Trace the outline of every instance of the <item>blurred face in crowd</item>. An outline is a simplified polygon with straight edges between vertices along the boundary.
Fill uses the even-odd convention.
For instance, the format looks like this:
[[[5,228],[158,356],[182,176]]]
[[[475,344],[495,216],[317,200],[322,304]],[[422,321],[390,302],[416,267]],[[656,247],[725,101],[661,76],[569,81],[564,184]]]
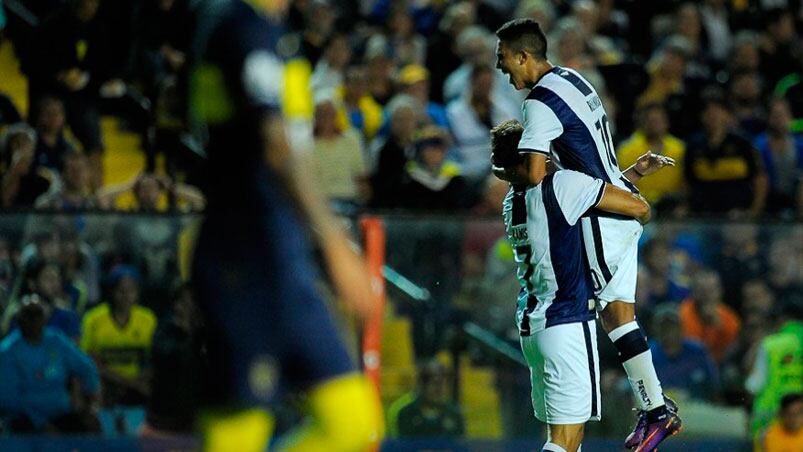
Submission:
[[[694,277],[692,292],[695,301],[699,309],[704,310],[710,314],[721,300],[722,290],[719,277],[716,273],[706,271],[702,272],[698,272]]]
[[[691,3],[687,3],[679,7],[676,18],[676,27],[677,33],[685,37],[695,44],[699,39],[701,28],[699,13],[696,6]]]
[[[757,70],[759,65],[759,56],[758,47],[754,44],[750,42],[739,42],[734,47],[731,61],[734,68],[738,70],[753,71]]]
[[[414,97],[423,103],[427,103],[429,98],[429,82],[426,78],[404,86],[404,92]]]
[[[44,305],[40,302],[36,296],[25,297],[18,315],[18,321],[21,334],[28,342],[36,344],[41,341],[42,336],[46,321],[46,310]]]
[[[782,411],[780,416],[783,427],[787,432],[794,433],[799,432],[803,427],[803,400],[797,400],[789,405]]]
[[[767,284],[761,280],[751,280],[744,284],[742,288],[742,304],[743,310],[757,313],[765,316],[769,314],[773,307],[774,303],[774,296]]]
[[[355,103],[368,93],[368,88],[366,83],[367,79],[365,69],[358,67],[353,67],[348,70],[345,76],[345,81],[344,85],[345,91],[345,101],[351,103]]]
[[[666,78],[675,79],[682,79],[686,71],[686,67],[687,63],[685,55],[681,52],[675,49],[667,49],[664,53],[661,63],[661,72]]]
[[[395,111],[391,119],[391,130],[394,136],[402,141],[407,142],[412,138],[416,125],[416,114],[413,108],[406,106],[402,106]]]
[[[337,113],[334,105],[331,101],[327,100],[317,104],[315,108],[314,119],[314,129],[316,137],[329,138],[338,133],[336,121]]]
[[[391,34],[397,37],[407,37],[413,34],[414,30],[414,23],[412,18],[404,7],[396,7],[391,10],[388,20],[388,27],[391,32]]]
[[[140,209],[147,210],[155,210],[157,207],[162,194],[162,187],[160,182],[153,174],[143,173],[137,182],[134,193]]]
[[[420,383],[420,393],[426,404],[433,405],[441,405],[447,403],[449,396],[449,381],[447,377],[447,371],[441,364],[433,362],[424,365],[421,371],[421,375],[419,379]]]
[[[784,100],[775,100],[770,103],[768,114],[768,129],[776,134],[785,135],[789,133],[791,126],[792,118],[790,109],[788,103]]]
[[[787,11],[774,23],[769,25],[768,30],[774,41],[784,44],[789,43],[795,38],[795,30],[794,19],[791,13]]]
[[[420,159],[425,167],[430,171],[434,173],[439,171],[445,159],[446,153],[446,146],[442,144],[428,144],[419,151],[420,155]]]
[[[115,310],[126,312],[128,311],[137,303],[139,294],[139,288],[136,280],[129,276],[122,276],[114,288],[112,294],[112,305]]]
[[[668,119],[665,110],[659,106],[655,106],[645,110],[642,117],[643,131],[649,140],[656,140],[666,135],[668,128]]]
[[[482,69],[475,73],[472,79],[472,97],[475,101],[480,100],[489,101],[493,86],[493,74],[490,69],[486,70]]]
[[[671,263],[671,251],[669,246],[663,242],[658,242],[656,243],[651,243],[645,254],[645,261],[648,267],[657,275],[668,275]]]
[[[100,0],[77,0],[76,11],[76,15],[78,19],[84,22],[87,22],[93,19],[97,13],[98,7],[99,9]]]
[[[62,281],[60,269],[56,264],[48,264],[36,275],[35,286],[35,291],[50,301],[60,297],[62,294]]]
[[[345,68],[351,58],[351,49],[346,35],[340,34],[336,34],[330,42],[326,52],[326,58],[331,67],[339,70]]]
[[[56,99],[51,98],[43,101],[41,107],[39,114],[38,123],[39,130],[45,133],[58,133],[65,127],[66,116],[63,103]]]
[[[729,128],[731,120],[731,115],[724,105],[716,102],[709,102],[705,107],[702,114],[702,121],[705,128],[709,133],[715,133]]]
[[[736,76],[732,82],[730,91],[731,93],[731,97],[740,104],[755,104],[760,102],[761,92],[760,82],[756,74],[752,73],[743,73]]]
[[[156,0],[158,5],[159,9],[163,11],[168,11],[172,9],[175,4],[175,0]]]
[[[58,235],[54,233],[49,233],[36,240],[37,254],[40,259],[47,262],[54,262],[59,260],[61,255],[61,243]]]
[[[570,64],[574,60],[582,55],[585,50],[585,42],[582,34],[580,30],[572,29],[568,29],[563,32],[557,43],[557,50],[560,61],[566,64]]]
[[[676,314],[665,314],[655,318],[653,324],[653,329],[656,333],[657,338],[668,357],[673,358],[681,353],[683,336],[679,318]]]

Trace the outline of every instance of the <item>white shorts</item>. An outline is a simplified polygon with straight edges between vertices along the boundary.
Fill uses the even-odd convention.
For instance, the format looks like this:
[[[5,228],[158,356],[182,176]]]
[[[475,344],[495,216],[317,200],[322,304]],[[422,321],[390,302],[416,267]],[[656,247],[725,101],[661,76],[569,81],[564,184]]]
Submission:
[[[591,420],[600,420],[601,414],[600,375],[598,358],[595,319],[585,322],[580,322],[556,325],[520,338],[523,353],[531,373],[532,393],[532,401],[535,417],[541,421],[552,425],[581,424]]]
[[[598,299],[597,310],[603,310],[608,303],[616,301],[635,303],[635,295],[637,282],[638,262],[638,244],[643,228],[637,221],[603,217],[585,217],[581,219],[587,258],[590,265],[595,292]]]

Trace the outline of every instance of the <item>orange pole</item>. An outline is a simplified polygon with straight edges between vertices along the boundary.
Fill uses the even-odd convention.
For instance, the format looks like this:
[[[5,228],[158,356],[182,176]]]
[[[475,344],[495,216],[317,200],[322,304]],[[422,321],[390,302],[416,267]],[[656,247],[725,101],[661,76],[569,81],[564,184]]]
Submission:
[[[371,216],[361,218],[360,224],[364,237],[364,248],[376,305],[372,315],[365,323],[362,341],[362,361],[365,374],[373,383],[379,393],[380,385],[381,351],[382,330],[385,304],[385,287],[383,275],[383,270],[385,255],[385,232],[384,225],[381,219]]]

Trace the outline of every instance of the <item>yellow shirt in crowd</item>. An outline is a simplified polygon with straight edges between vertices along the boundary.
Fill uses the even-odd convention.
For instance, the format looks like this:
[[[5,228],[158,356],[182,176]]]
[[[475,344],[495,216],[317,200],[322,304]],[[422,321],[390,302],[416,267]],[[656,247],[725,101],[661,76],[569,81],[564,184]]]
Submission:
[[[683,176],[683,168],[685,153],[685,143],[674,136],[667,134],[662,139],[663,148],[661,155],[675,159],[677,165],[673,167],[666,167],[654,174],[642,179],[637,185],[643,196],[651,203],[659,202],[665,195],[677,195],[682,193],[684,185]],[[638,157],[651,150],[644,134],[640,130],[636,132],[619,146],[618,155],[619,166],[623,170],[635,163]]]
[[[113,319],[108,303],[103,303],[85,313],[82,326],[81,348],[89,354],[97,356],[101,362],[120,375],[132,379],[138,377],[147,363],[147,358],[157,323],[156,317],[152,311],[144,307],[136,305],[132,307],[131,315],[128,323],[124,327],[120,327]]]

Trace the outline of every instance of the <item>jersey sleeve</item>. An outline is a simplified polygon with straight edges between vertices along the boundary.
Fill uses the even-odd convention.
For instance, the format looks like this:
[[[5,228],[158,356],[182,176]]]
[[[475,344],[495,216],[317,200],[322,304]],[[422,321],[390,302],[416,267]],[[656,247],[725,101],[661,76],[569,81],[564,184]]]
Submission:
[[[605,183],[600,179],[595,178],[579,172],[568,170],[562,170],[554,173],[552,181],[555,198],[568,224],[574,225],[579,219],[584,214],[591,208],[596,206],[600,201],[604,193]]]
[[[554,112],[547,105],[540,101],[533,99],[524,100],[523,107],[523,122],[524,130],[521,137],[518,148],[520,153],[529,153],[536,152],[546,154],[550,154],[550,143],[563,133],[563,126]]]

